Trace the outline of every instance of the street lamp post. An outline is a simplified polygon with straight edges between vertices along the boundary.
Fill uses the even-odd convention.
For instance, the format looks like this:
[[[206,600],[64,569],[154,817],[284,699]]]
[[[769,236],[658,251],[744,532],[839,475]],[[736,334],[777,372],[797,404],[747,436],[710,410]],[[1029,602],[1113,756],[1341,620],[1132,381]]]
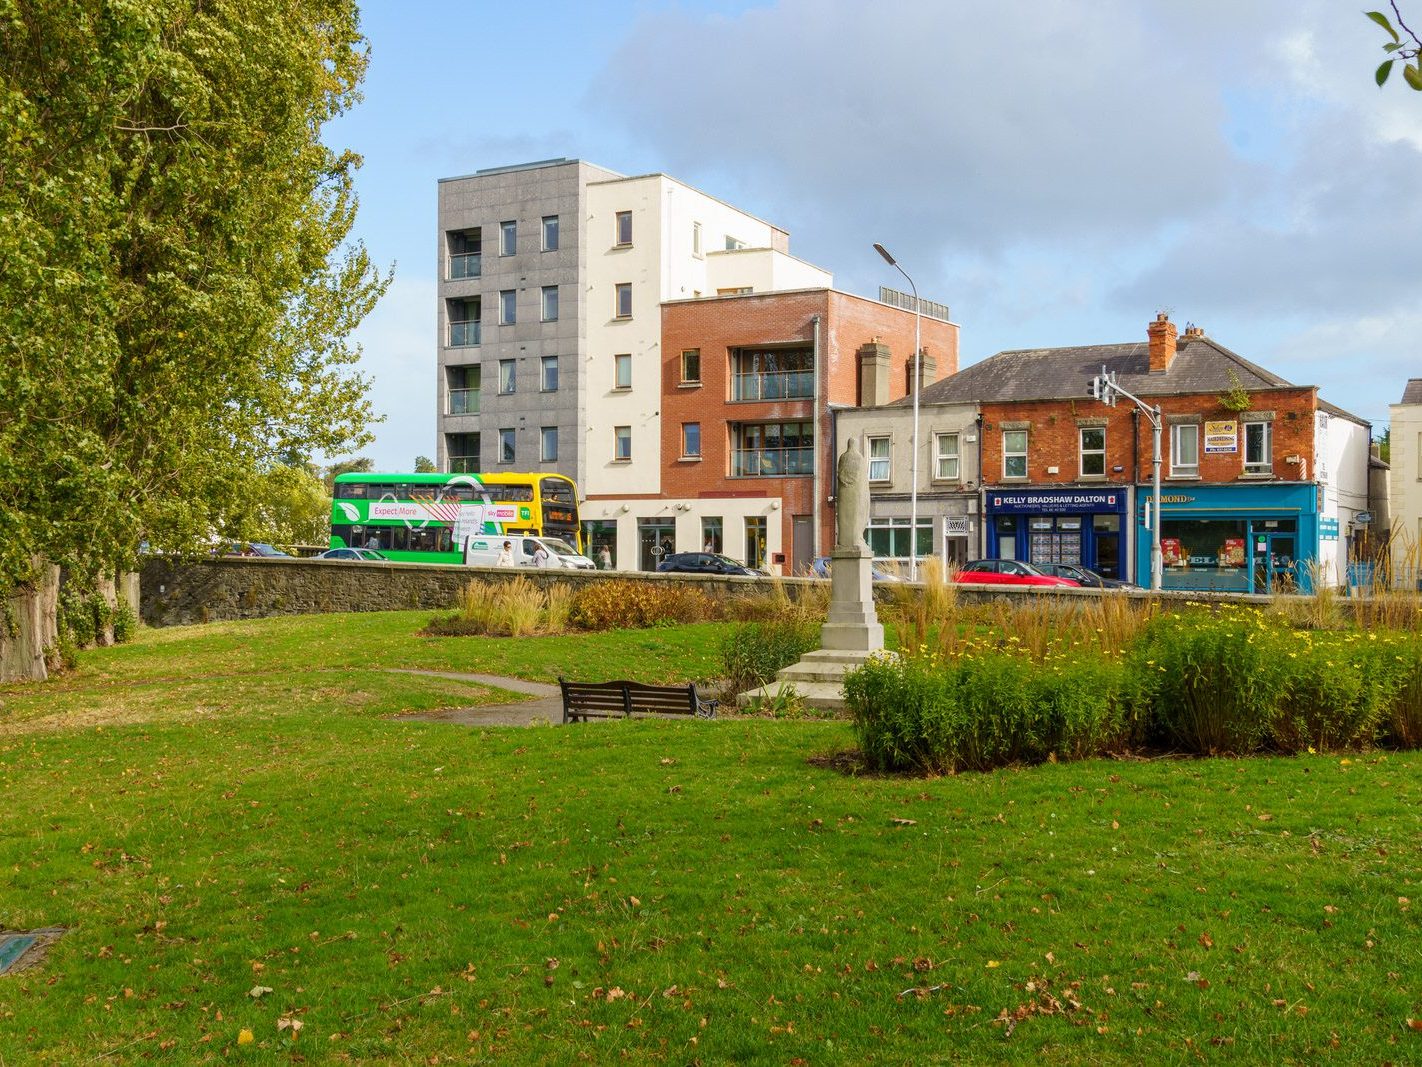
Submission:
[[[914,281],[882,244],[876,243],[872,246],[887,263],[899,271],[909,283],[913,294],[915,323],[912,381],[913,425],[911,438],[910,545],[909,577],[911,581],[917,581],[917,515],[919,428],[919,396],[921,381],[921,324],[920,303]]]
[[[1103,364],[1101,375],[1094,376],[1089,385],[1088,394],[1114,408],[1118,396],[1123,396],[1135,403],[1151,422],[1153,434],[1153,504],[1150,527],[1152,534],[1150,572],[1151,590],[1160,592],[1163,582],[1163,559],[1161,543],[1161,465],[1162,411],[1159,405],[1152,407],[1119,385],[1116,372],[1108,372]]]

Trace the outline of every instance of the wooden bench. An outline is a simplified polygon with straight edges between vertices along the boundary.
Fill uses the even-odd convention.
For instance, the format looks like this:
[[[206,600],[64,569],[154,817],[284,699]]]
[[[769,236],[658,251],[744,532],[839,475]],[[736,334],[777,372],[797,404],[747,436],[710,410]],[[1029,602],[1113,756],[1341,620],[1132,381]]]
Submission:
[[[689,716],[703,718],[714,718],[719,701],[699,696],[694,683],[683,686],[661,686],[628,681],[588,682],[570,682],[560,677],[559,682],[562,693],[564,723],[586,721],[590,718],[627,718],[637,716]]]

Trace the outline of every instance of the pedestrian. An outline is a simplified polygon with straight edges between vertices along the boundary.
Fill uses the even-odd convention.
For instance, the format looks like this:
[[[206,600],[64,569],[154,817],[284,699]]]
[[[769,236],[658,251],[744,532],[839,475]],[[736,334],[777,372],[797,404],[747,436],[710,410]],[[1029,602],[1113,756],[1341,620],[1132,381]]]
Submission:
[[[373,550],[378,550],[380,547],[379,539],[376,533],[372,531],[369,536],[364,547]]]
[[[512,545],[510,541],[505,541],[496,562],[496,566],[503,567],[511,567],[515,565],[512,550]]]
[[[611,554],[607,545],[603,545],[600,549],[598,555],[599,569],[608,570],[612,569],[612,561]]]
[[[549,566],[550,559],[550,555],[547,549],[541,541],[535,543],[536,545],[533,557],[533,566],[537,568],[545,568]]]

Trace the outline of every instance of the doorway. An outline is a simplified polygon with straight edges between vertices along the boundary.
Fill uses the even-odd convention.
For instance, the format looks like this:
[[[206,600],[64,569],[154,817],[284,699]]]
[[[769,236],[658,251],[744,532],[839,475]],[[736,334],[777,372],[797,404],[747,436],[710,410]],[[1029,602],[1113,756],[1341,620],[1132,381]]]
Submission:
[[[791,567],[788,573],[792,575],[804,575],[809,573],[813,555],[812,535],[812,515],[797,515],[792,517],[792,550]]]

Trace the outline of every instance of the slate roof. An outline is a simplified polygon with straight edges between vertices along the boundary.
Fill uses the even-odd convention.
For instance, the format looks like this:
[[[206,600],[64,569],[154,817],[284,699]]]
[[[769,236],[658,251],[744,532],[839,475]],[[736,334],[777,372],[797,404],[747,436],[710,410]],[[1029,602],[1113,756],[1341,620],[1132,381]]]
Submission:
[[[1223,392],[1232,388],[1231,370],[1246,390],[1293,386],[1287,380],[1252,363],[1204,336],[1178,340],[1176,356],[1164,374],[1149,374],[1149,347],[1147,342],[1003,351],[922,389],[920,403],[975,403],[1065,399],[1087,397],[1090,379],[1103,369],[1116,372],[1120,386],[1139,396]],[[894,403],[911,404],[910,397]]]
[[[1414,378],[1409,380],[1405,388],[1401,402],[1403,404],[1422,404],[1422,378]]]

